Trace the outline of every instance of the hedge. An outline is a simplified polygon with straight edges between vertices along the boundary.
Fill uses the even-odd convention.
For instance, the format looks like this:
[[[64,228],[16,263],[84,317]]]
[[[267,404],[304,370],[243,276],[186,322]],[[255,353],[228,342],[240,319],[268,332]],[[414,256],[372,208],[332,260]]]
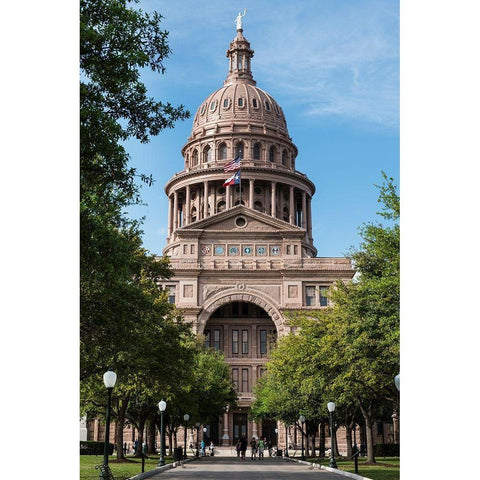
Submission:
[[[398,444],[376,444],[374,447],[374,452],[375,456],[382,457],[399,457],[400,455],[400,445]]]
[[[80,441],[80,455],[104,455],[104,442],[94,441]],[[109,455],[112,455],[114,450],[114,444],[108,443],[109,447],[108,451]]]

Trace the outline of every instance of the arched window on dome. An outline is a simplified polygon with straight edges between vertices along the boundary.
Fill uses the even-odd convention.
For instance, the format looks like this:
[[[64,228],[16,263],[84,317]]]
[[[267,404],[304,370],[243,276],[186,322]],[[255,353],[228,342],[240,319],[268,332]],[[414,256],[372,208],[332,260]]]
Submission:
[[[273,163],[274,161],[275,163],[275,147],[273,146],[271,146],[269,150],[269,161]]]
[[[196,150],[194,150],[192,156],[192,166],[194,166],[198,165],[198,151]]]
[[[212,160],[212,149],[208,145],[204,148],[203,153],[203,163],[210,163]]]
[[[218,156],[219,160],[226,160],[227,158],[227,146],[225,143],[221,143],[218,148]]]
[[[240,141],[236,143],[235,148],[235,158],[238,156],[243,159],[244,157],[244,146],[243,142]]]
[[[263,212],[263,207],[262,202],[258,201],[255,201],[254,204],[254,209],[258,211]]]
[[[286,150],[283,150],[282,155],[282,165],[285,166],[287,165],[287,161],[288,155]]]
[[[260,160],[261,150],[261,144],[258,142],[254,144],[253,153],[253,158],[256,160]]]
[[[224,211],[226,209],[226,205],[225,201],[222,200],[217,203],[217,213],[220,212]]]

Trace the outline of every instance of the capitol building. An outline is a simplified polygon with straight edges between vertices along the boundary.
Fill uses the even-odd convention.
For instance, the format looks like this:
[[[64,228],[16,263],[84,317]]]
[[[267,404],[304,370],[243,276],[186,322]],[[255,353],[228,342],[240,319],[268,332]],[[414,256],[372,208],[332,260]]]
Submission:
[[[203,335],[208,346],[223,353],[231,371],[231,379],[238,396],[238,406],[222,415],[208,426],[207,437],[217,445],[234,445],[241,434],[275,439],[276,420],[258,422],[248,419],[254,386],[264,372],[269,353],[277,338],[290,333],[285,315],[294,310],[322,309],[328,305],[326,290],[334,281],[350,281],[355,273],[347,258],[318,257],[312,234],[312,200],[316,187],[307,175],[297,170],[298,150],[290,137],[282,108],[271,95],[258,87],[252,73],[253,50],[244,36],[241,21],[227,51],[228,71],[223,86],[212,93],[201,103],[194,117],[191,134],[182,150],[184,167],[170,179],[164,188],[169,200],[167,243],[162,254],[169,256],[174,276],[161,285],[170,291],[170,299],[181,312],[196,334]],[[286,441],[281,426],[279,443]],[[303,161],[307,170],[309,161]]]

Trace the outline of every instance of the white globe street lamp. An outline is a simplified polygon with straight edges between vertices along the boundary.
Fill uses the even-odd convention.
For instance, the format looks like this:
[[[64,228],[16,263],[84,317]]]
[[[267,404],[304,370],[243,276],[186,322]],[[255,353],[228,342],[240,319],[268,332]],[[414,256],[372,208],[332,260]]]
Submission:
[[[328,410],[330,413],[330,423],[331,445],[331,455],[329,467],[337,469],[337,466],[334,455],[334,427],[333,416],[335,409],[336,406],[334,402],[328,402],[327,406]]]
[[[163,418],[163,414],[166,409],[167,403],[162,399],[159,403],[158,405],[161,416],[160,438],[160,456],[158,466],[160,467],[165,465],[164,454],[164,433]]]
[[[106,425],[104,445],[104,454],[103,463],[105,467],[108,467],[109,444],[110,422],[110,415],[111,395],[117,379],[116,373],[110,370],[105,372],[103,376],[103,380],[108,392],[108,396],[106,412]],[[103,478],[103,474],[100,472],[100,478]]]

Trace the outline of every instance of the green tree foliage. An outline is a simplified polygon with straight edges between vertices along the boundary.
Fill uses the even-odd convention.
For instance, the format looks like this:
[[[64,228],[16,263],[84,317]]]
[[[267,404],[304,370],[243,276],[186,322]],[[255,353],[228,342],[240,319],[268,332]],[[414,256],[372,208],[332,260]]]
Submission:
[[[372,429],[373,420],[384,417],[385,412],[394,408],[397,398],[393,380],[399,369],[399,224],[399,197],[392,179],[383,174],[384,182],[380,187],[379,201],[384,209],[379,213],[388,224],[370,223],[361,227],[362,242],[359,249],[352,249],[350,255],[357,269],[359,278],[351,283],[337,283],[331,290],[331,307],[317,311],[297,312],[291,315],[290,324],[297,332],[281,339],[267,366],[268,373],[257,389],[254,410],[257,415],[272,416],[291,423],[295,411],[297,418],[300,413],[317,422],[328,417],[326,405],[329,400],[337,403],[336,419],[348,426],[361,413],[367,429],[368,460],[374,463]],[[282,385],[282,392],[277,391]]]
[[[124,208],[140,201],[136,180],[138,177],[151,185],[152,179],[130,167],[128,155],[122,143],[131,138],[144,143],[165,128],[171,128],[175,121],[189,116],[182,106],[177,107],[149,98],[145,85],[140,80],[141,69],[148,68],[163,75],[165,70],[164,61],[170,53],[167,41],[168,32],[160,29],[161,16],[155,12],[151,15],[130,7],[133,2],[126,0],[80,0],[80,15],[80,238],[81,379],[102,372],[109,366],[115,365],[116,370],[132,363],[131,345],[145,337],[141,331],[151,322],[160,329],[160,320],[168,311],[166,298],[159,295],[155,282],[170,275],[167,260],[158,261],[142,247],[140,224],[125,217]]]

